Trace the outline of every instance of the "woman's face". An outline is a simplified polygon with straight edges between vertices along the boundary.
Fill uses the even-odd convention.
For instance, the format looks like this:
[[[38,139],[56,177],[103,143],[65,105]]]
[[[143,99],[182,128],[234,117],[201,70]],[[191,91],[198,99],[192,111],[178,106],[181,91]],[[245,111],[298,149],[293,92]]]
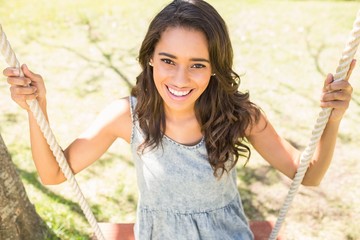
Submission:
[[[212,71],[209,57],[207,37],[201,31],[180,27],[172,27],[163,32],[160,39],[155,48],[153,56],[150,62],[153,67],[153,76],[156,87],[164,102],[165,112],[184,111],[194,111],[195,102],[206,89],[210,80]]]

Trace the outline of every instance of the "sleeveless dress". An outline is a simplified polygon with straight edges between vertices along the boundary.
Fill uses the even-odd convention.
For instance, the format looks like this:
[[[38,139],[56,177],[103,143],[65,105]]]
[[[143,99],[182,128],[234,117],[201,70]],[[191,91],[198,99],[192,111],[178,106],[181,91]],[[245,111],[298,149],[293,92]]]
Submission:
[[[212,169],[208,161],[204,139],[199,143],[193,146],[182,145],[164,135],[161,146],[152,150],[146,150],[141,154],[138,150],[138,146],[144,141],[144,137],[134,114],[136,103],[136,97],[130,97],[130,101],[133,124],[131,140],[131,149],[135,163],[139,193],[137,212],[137,218],[134,229],[135,237],[138,240],[243,240],[253,239],[242,205],[236,182],[236,171],[234,167],[228,174],[224,173],[220,180],[214,177]]]

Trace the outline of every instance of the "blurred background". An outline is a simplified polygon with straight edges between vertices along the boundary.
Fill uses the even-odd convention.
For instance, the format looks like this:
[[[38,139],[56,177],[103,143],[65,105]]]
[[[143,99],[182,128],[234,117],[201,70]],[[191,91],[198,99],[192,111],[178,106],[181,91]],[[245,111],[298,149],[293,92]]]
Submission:
[[[128,95],[140,69],[136,60],[138,51],[150,20],[170,1],[124,0],[112,0],[94,1],[86,0],[38,1],[20,0],[10,1],[0,0],[0,22],[21,63],[26,63],[33,71],[42,75],[46,82],[50,123],[60,145],[64,148],[89,125],[103,108],[114,100]],[[360,6],[359,1],[313,1],[209,0],[227,22],[233,44],[235,59],[234,69],[242,76],[241,91],[250,91],[251,99],[263,109],[279,133],[301,150],[306,146],[311,135],[311,131],[320,110],[318,106],[324,78],[328,72],[335,71]],[[360,196],[360,163],[359,159],[360,121],[360,66],[356,67],[351,79],[354,88],[353,101],[342,122],[335,154],[332,164],[321,185],[313,188],[301,187],[288,214],[284,227],[284,235],[289,239],[360,239],[360,228],[356,222],[360,217],[360,208],[357,200]],[[31,202],[35,205],[38,213],[61,239],[88,239],[92,232],[67,183],[50,187],[41,185],[31,158],[28,129],[27,114],[11,101],[6,79],[2,77],[0,83],[0,131],[20,174]],[[90,167],[77,175],[77,179],[98,221],[103,222],[134,222],[138,195],[134,167],[128,145],[119,139],[102,158]],[[239,191],[242,196],[246,213],[251,220],[275,220],[291,182],[272,168],[254,151],[250,162],[244,167],[240,159],[238,166]],[[0,66],[3,70],[7,66],[1,57]]]

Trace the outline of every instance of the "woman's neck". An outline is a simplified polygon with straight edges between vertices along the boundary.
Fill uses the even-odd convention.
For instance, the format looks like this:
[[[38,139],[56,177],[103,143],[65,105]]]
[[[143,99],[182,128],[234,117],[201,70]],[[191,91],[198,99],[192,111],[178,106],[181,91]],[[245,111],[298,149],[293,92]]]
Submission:
[[[201,141],[203,136],[200,125],[196,117],[194,110],[190,111],[166,111],[165,109],[166,123],[165,135],[177,142],[186,145],[193,145]]]

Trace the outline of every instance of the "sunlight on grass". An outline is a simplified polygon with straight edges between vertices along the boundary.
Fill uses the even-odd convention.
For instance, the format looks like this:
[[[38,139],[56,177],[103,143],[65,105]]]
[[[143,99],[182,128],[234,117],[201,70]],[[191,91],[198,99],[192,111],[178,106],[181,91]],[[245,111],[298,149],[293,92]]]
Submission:
[[[21,62],[27,63],[34,71],[42,74],[47,84],[49,113],[52,128],[61,146],[65,147],[93,121],[100,110],[114,99],[128,95],[129,84],[134,84],[139,68],[136,59],[138,50],[150,20],[168,1],[141,1],[107,0],[100,2],[86,0],[72,1],[68,0],[60,1],[0,1],[0,21]],[[235,70],[243,75],[241,90],[250,92],[252,99],[261,106],[280,134],[301,149],[306,145],[319,110],[318,101],[325,73],[334,72],[352,26],[353,21],[360,4],[355,1],[230,1],[214,0],[209,2],[213,4],[227,21],[235,53]],[[360,84],[358,67],[353,74],[354,99],[342,123],[339,142],[333,164],[321,187],[316,189],[301,189],[289,214],[286,226],[286,239],[297,239],[301,236],[307,239],[357,239],[360,235],[358,226],[348,224],[348,219],[359,219],[360,213],[356,197],[360,194],[358,184],[360,179],[356,177],[360,167],[358,160],[358,143],[360,139]],[[88,239],[92,232],[67,184],[51,187],[42,186],[38,178],[31,160],[26,113],[19,109],[8,97],[8,87],[4,78],[0,83],[0,130],[18,168],[30,199],[41,216],[61,239]],[[98,220],[114,222],[134,222],[136,215],[137,189],[135,171],[128,144],[118,140],[99,161],[77,176],[78,181]],[[244,201],[244,207],[250,219],[275,219],[289,186],[289,180],[271,169],[255,151],[247,167],[238,166],[239,189]],[[0,67],[5,68],[5,64],[1,60]]]

